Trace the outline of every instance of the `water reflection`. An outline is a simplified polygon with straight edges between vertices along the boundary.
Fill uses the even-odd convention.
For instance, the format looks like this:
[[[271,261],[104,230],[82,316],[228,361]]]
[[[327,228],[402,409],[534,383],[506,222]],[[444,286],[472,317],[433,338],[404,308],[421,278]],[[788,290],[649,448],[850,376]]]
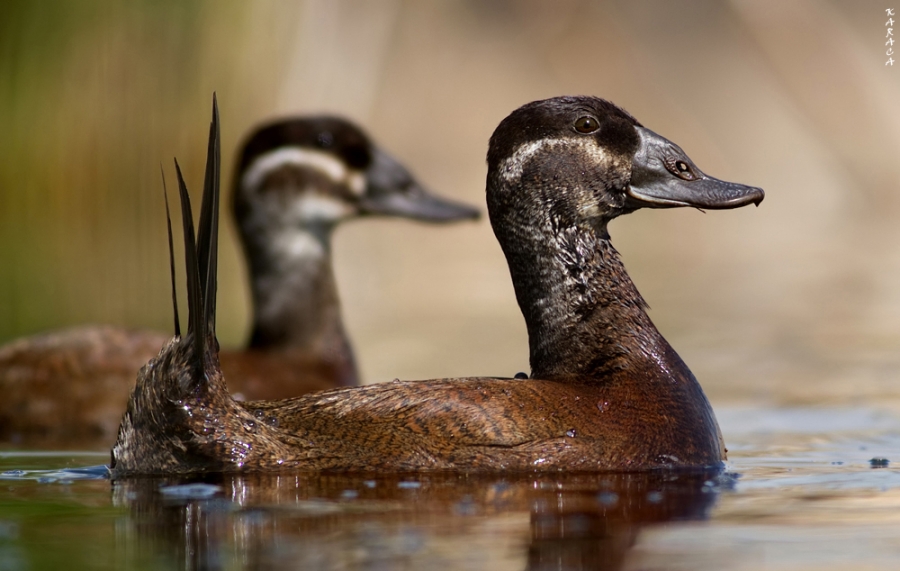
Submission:
[[[209,475],[200,479],[132,479],[113,483],[113,502],[131,514],[119,531],[118,542],[138,560],[199,569],[235,568],[375,569],[472,568],[548,570],[553,569],[620,569],[643,526],[671,521],[706,519],[721,489],[730,485],[731,478],[716,471],[627,474],[480,475],[464,474],[354,475],[342,474],[292,474]]]

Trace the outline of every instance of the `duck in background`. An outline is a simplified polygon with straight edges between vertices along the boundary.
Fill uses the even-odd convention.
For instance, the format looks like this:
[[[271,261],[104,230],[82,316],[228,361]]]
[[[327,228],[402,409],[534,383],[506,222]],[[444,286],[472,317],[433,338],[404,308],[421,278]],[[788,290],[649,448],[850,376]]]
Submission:
[[[235,170],[233,186],[233,209],[249,270],[253,304],[252,332],[247,349],[221,351],[220,361],[237,399],[287,398],[311,391],[358,384],[358,374],[351,347],[343,326],[331,258],[332,231],[342,222],[366,216],[391,216],[436,223],[478,219],[478,209],[431,194],[401,165],[354,124],[338,117],[321,116],[286,119],[257,128],[244,142]],[[106,447],[113,440],[138,371],[169,340],[169,335],[110,326],[83,326],[19,339],[0,348],[0,441],[22,444],[81,448]]]
[[[488,149],[487,201],[492,227],[508,261],[516,295],[528,328],[531,370],[530,379],[469,378],[398,382],[331,390],[285,400],[240,402],[230,396],[218,359],[215,325],[215,226],[203,221],[216,218],[218,188],[207,176],[198,241],[194,242],[188,195],[181,178],[190,323],[184,337],[178,333],[140,373],[111,454],[112,476],[277,469],[380,471],[433,470],[501,471],[544,470],[641,470],[672,467],[720,467],[727,455],[712,408],[692,373],[651,322],[643,301],[611,244],[607,226],[616,217],[643,208],[695,207],[705,209],[730,209],[763,201],[763,189],[718,180],[704,174],[678,146],[653,132],[615,104],[593,97],[562,97],[525,104],[503,120],[492,135]],[[218,138],[218,116],[214,108],[210,148]]]

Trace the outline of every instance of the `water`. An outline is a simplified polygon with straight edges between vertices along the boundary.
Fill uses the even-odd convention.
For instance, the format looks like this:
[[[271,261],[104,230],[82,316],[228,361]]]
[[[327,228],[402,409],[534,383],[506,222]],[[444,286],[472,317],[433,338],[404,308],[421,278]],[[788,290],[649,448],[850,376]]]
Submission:
[[[757,408],[745,406],[717,410],[730,449],[728,466],[723,473],[469,475],[465,474],[297,474],[209,475],[194,479],[149,478],[110,483],[102,467],[108,455],[7,451],[0,456],[0,569],[86,568],[333,569],[818,569],[885,569],[900,561],[900,432],[900,417],[872,408]]]

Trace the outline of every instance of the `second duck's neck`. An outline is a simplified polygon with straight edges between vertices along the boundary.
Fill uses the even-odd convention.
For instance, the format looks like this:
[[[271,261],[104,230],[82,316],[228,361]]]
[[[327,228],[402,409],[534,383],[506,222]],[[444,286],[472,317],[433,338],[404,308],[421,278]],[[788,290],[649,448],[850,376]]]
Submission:
[[[330,252],[332,225],[313,227],[298,227],[248,238],[244,244],[250,265],[251,282],[254,310],[254,321],[250,344],[251,348],[281,349],[308,353],[332,360],[336,357],[353,360],[342,324],[338,294],[332,268]]]
[[[512,226],[520,223],[520,231],[513,231],[505,242],[501,239],[509,264],[518,302],[525,318],[528,331],[532,377],[545,379],[586,378],[601,378],[618,370],[629,369],[655,370],[685,367],[655,327],[646,312],[647,306],[626,272],[617,252],[610,242],[605,223],[594,225],[583,223],[560,224],[560,218],[548,218],[538,221],[509,220]]]

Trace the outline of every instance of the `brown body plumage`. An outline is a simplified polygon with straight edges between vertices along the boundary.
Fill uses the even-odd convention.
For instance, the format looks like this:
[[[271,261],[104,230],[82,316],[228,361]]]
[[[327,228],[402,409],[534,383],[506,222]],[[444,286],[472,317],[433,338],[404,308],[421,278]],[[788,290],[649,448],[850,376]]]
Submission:
[[[509,263],[517,298],[529,330],[532,379],[465,378],[406,382],[333,390],[282,401],[238,402],[230,397],[218,361],[214,330],[190,329],[185,337],[176,337],[141,373],[112,452],[113,475],[292,468],[315,470],[628,470],[670,466],[714,466],[725,460],[725,450],[711,407],[692,373],[651,323],[645,305],[609,242],[606,226],[610,219],[643,207],[697,206],[710,209],[735,207],[762,201],[762,190],[720,181],[704,175],[677,146],[648,130],[617,106],[594,97],[550,99],[523,106],[502,122],[493,135],[488,156],[487,198],[492,224]],[[190,311],[198,323],[215,318],[196,301]],[[215,298],[215,289],[197,289],[195,299]],[[217,193],[208,184],[204,194]]]

